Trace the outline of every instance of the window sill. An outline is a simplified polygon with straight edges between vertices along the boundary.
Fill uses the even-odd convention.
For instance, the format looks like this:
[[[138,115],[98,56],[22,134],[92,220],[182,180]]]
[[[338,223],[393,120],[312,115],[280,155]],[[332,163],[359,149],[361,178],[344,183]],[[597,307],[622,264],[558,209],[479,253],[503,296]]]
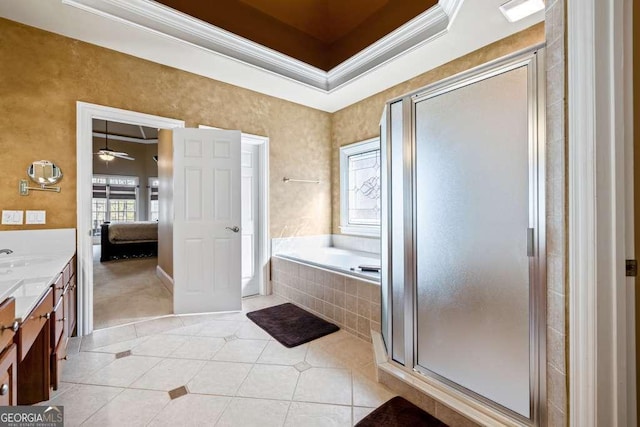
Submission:
[[[379,226],[339,226],[340,230],[342,234],[349,235],[369,237],[374,237],[381,238],[381,231]]]

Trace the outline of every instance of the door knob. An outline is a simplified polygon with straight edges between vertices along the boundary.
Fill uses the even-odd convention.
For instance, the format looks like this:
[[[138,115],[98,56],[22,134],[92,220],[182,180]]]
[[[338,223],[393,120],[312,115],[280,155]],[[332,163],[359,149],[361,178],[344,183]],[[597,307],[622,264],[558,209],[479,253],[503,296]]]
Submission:
[[[5,383],[0,386],[0,395],[7,395],[9,391],[9,385]]]
[[[236,233],[239,232],[240,228],[237,226],[233,226],[235,227],[224,227],[227,229],[232,231]]]

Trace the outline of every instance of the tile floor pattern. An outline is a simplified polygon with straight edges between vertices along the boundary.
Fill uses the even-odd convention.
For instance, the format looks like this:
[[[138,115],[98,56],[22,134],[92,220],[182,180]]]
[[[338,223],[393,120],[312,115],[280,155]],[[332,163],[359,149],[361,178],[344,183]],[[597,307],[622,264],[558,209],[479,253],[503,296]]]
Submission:
[[[276,296],[250,298],[243,301],[243,312],[237,313],[184,316],[173,316],[102,330],[83,338],[73,338],[69,346],[69,356],[63,368],[62,384],[51,400],[41,404],[64,405],[65,426],[208,426],[351,426],[394,395],[375,381],[374,359],[370,344],[342,331],[291,349],[284,347],[245,317],[246,312],[285,302]]]

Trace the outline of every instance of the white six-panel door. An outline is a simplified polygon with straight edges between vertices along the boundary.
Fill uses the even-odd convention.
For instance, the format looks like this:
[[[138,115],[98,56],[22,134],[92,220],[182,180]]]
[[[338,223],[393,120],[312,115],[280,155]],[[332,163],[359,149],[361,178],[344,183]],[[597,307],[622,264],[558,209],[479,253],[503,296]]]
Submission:
[[[196,129],[176,129],[173,136],[174,170],[174,221],[173,225],[174,297],[174,313],[188,313],[241,310],[241,188],[240,161],[241,135],[240,131],[231,131]]]

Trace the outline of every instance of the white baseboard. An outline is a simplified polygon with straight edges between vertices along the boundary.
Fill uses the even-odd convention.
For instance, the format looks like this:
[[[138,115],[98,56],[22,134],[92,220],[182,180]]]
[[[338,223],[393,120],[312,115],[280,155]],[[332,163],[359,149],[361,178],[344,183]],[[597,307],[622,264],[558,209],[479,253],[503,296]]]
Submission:
[[[165,287],[173,294],[173,280],[160,266],[156,266],[156,274]]]

